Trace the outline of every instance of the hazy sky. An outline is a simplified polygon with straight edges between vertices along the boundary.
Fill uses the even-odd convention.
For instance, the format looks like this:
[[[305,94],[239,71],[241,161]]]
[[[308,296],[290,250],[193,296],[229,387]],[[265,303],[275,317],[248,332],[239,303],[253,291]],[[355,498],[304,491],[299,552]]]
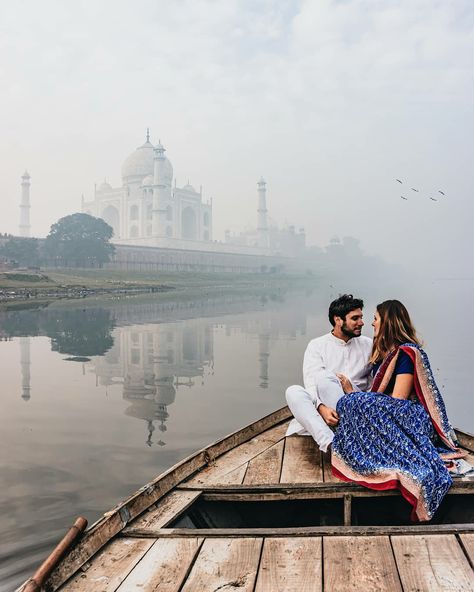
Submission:
[[[144,140],[146,127],[150,127],[153,142],[162,139],[180,185],[188,180],[214,199],[214,236],[221,240],[226,227],[236,231],[256,222],[256,182],[262,174],[268,182],[267,204],[272,221],[305,227],[309,244],[324,245],[334,234],[358,236],[365,251],[381,254],[394,261],[408,258],[420,266],[438,261],[448,273],[472,275],[463,269],[466,261],[456,255],[471,248],[474,127],[473,121],[474,71],[474,5],[471,0],[325,0],[304,1],[238,0],[105,0],[89,1],[20,0],[0,4],[0,123],[0,194],[2,209],[0,231],[18,232],[20,177],[26,167],[32,176],[32,232],[41,237],[59,217],[79,210],[81,193],[90,199],[95,184],[105,178],[115,186],[119,184],[122,161]],[[409,188],[395,182],[401,178]]]

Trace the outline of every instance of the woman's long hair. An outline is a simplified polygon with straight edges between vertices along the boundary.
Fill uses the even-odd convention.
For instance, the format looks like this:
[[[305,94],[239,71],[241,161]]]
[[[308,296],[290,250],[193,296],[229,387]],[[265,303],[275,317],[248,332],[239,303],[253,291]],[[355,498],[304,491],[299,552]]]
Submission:
[[[416,331],[412,323],[408,312],[405,306],[399,300],[388,300],[383,302],[376,307],[381,320],[379,331],[377,335],[374,339],[370,362],[375,363],[381,361],[387,354],[400,345],[404,343],[412,343],[422,345],[416,334]]]

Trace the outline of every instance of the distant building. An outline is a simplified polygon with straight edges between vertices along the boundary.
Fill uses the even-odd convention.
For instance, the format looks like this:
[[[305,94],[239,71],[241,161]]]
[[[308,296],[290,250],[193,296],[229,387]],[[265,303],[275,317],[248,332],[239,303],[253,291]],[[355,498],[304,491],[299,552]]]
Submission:
[[[145,143],[137,148],[125,161],[122,166],[122,186],[115,188],[105,181],[94,191],[94,200],[82,202],[82,211],[103,219],[114,229],[114,242],[137,245],[182,248],[197,248],[200,244],[212,241],[212,201],[203,202],[202,189],[198,192],[189,183],[180,188],[173,184],[173,168],[171,162],[165,155],[165,149],[160,142],[155,147],[150,141],[148,131]]]
[[[19,237],[30,237],[30,192],[31,178],[27,171],[25,171],[21,178],[22,180],[21,184],[22,190],[21,195],[20,210]]]
[[[231,245],[237,245],[262,249],[263,248],[273,255],[280,255],[288,257],[295,257],[300,255],[306,250],[306,238],[304,228],[300,228],[297,232],[294,226],[282,228],[275,226],[269,226],[267,217],[266,196],[266,183],[262,177],[257,184],[258,201],[257,218],[257,227],[254,229],[245,230],[237,234],[231,234],[229,230],[225,232],[225,243]]]
[[[236,234],[226,232],[225,243],[213,241],[212,200],[203,201],[202,187],[198,192],[188,183],[182,187],[177,187],[171,162],[165,155],[165,149],[160,142],[155,147],[150,141],[150,136],[147,130],[146,142],[127,157],[122,166],[122,185],[115,188],[105,181],[95,190],[93,200],[82,200],[82,211],[105,220],[114,230],[113,242],[128,245],[174,249],[239,253],[247,255],[281,255],[287,257],[298,256],[305,248],[305,236],[303,228],[296,232],[294,227],[280,229],[268,225],[266,198],[266,183],[262,177],[257,184],[257,228]]]

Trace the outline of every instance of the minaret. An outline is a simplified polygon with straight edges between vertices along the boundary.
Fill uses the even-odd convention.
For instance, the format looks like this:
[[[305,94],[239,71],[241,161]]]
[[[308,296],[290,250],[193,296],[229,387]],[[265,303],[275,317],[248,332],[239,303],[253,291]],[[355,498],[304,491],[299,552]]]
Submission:
[[[19,337],[20,347],[20,364],[21,368],[22,388],[22,395],[23,400],[28,401],[30,398],[30,393],[31,389],[30,382],[30,367],[31,363],[30,356],[30,337]]]
[[[266,183],[262,176],[257,184],[258,190],[258,217],[257,224],[258,246],[264,248],[269,248],[269,237],[267,217],[266,198]]]
[[[22,190],[20,208],[20,219],[19,232],[21,237],[30,237],[30,218],[29,214],[30,208],[30,177],[27,171],[21,177],[22,181],[21,184]]]
[[[259,343],[259,352],[258,359],[260,366],[260,388],[264,389],[268,388],[269,378],[269,359],[270,355],[269,351],[270,345],[270,333],[260,333],[258,337]]]
[[[153,194],[152,230],[153,237],[165,236],[166,230],[166,210],[167,190],[165,180],[165,150],[160,140],[154,151],[154,171]]]

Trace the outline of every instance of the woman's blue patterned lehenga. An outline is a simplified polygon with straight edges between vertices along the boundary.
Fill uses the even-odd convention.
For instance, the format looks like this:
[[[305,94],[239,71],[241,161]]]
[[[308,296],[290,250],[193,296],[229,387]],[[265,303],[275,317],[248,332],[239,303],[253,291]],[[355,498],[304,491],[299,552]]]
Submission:
[[[373,392],[356,392],[343,396],[336,407],[341,419],[332,445],[332,457],[333,473],[341,479],[353,481],[371,488],[381,490],[398,488],[413,507],[412,520],[430,520],[453,482],[441,454],[448,458],[456,448],[454,434],[447,417],[444,403],[434,380],[427,356],[420,347],[412,344],[404,344],[385,359],[374,377]],[[394,370],[399,350],[408,354],[414,363],[414,384],[416,395],[413,399],[401,400],[379,392],[385,388]]]

